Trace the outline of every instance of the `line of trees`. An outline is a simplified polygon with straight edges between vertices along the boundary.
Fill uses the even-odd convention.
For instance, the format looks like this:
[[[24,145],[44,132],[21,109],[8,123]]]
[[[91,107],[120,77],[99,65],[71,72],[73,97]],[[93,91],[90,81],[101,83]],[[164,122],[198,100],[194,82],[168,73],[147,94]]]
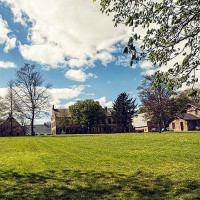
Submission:
[[[73,125],[77,127],[79,129],[78,132],[91,133],[93,128],[98,126],[99,125],[106,124],[106,110],[100,105],[98,101],[95,101],[91,99],[85,99],[87,100],[78,101],[73,105],[69,107],[70,119],[66,118],[66,114],[64,113],[60,115],[58,120],[57,125],[63,129],[66,130],[67,126]],[[133,116],[136,112],[136,99],[130,98],[129,99],[129,95],[124,92],[124,93],[119,94],[113,104],[113,108],[111,114],[112,117],[117,127],[121,132],[125,132],[130,129],[130,128],[132,121]]]

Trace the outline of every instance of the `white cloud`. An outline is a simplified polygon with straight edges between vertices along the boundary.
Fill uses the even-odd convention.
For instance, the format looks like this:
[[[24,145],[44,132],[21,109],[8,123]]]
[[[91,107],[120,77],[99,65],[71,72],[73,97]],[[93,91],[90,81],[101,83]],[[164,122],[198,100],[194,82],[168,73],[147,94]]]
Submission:
[[[113,59],[112,53],[118,50],[113,46],[117,43],[127,41],[131,33],[130,28],[126,28],[122,24],[116,29],[112,20],[112,16],[109,17],[100,13],[100,7],[98,2],[94,3],[90,0],[85,1],[81,0],[62,0],[56,1],[42,0],[1,0],[10,6],[13,13],[15,21],[27,26],[29,33],[28,38],[31,44],[20,44],[20,52],[25,59],[34,61],[44,65],[51,65],[53,68],[61,65],[68,65],[71,67],[80,67],[86,65],[94,65],[94,62],[98,60],[105,65]],[[32,22],[31,28],[27,23]]]
[[[143,61],[140,65],[141,68],[145,69],[149,69],[153,67],[153,64],[149,61]]]
[[[8,62],[0,61],[0,68],[6,68],[4,69],[10,68],[14,68],[17,66],[12,62]]]
[[[76,81],[81,82],[85,82],[88,78],[93,77],[93,78],[97,78],[97,76],[91,73],[87,74],[83,71],[81,70],[77,70],[71,69],[67,71],[65,75],[66,77],[66,78]]]
[[[132,55],[121,55],[119,56],[118,57],[116,63],[116,65],[127,67],[131,67],[133,69],[137,68],[136,67],[136,64],[134,64],[131,66],[130,66],[131,56]]]
[[[74,86],[70,88],[55,88],[49,89],[49,92],[52,98],[51,103],[53,105],[58,108],[62,106],[61,104],[61,100],[67,100],[71,99],[76,98],[83,93],[83,89],[84,90],[86,86],[82,85],[78,85],[80,86]]]
[[[99,101],[100,105],[103,107],[105,107],[112,108],[113,104],[113,102],[111,101],[106,102],[106,97],[102,97],[100,98],[95,100],[95,101]]]
[[[10,30],[6,21],[2,19],[2,17],[0,14],[0,44],[5,44],[4,52],[6,52],[6,53],[10,50],[16,47],[16,38],[13,36],[9,36],[9,33],[11,33],[11,30]]]
[[[68,108],[76,103],[75,101],[71,101],[65,104],[65,108]]]
[[[46,44],[28,45],[21,45],[20,43],[19,49],[23,57],[27,59],[28,60],[34,61],[39,63],[42,65],[51,65],[52,67],[56,67],[60,64],[64,64],[65,63],[65,59],[62,53],[62,51],[59,47],[54,45],[55,44]]]

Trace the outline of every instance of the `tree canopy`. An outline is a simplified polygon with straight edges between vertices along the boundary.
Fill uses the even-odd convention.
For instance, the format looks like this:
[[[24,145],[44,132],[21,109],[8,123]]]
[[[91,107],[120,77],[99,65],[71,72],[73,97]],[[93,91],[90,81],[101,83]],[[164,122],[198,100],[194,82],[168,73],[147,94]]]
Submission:
[[[105,122],[105,115],[101,106],[98,101],[95,101],[91,99],[87,99],[83,101],[78,101],[73,105],[69,108],[71,116],[71,120],[72,124],[82,128],[86,130],[86,132],[92,133],[92,128],[96,126]]]
[[[129,98],[129,95],[124,92],[124,93],[119,94],[116,100],[114,101],[113,106],[112,116],[116,124],[120,127],[121,127],[122,131],[122,132],[126,132],[126,128],[128,128],[128,125],[132,122],[132,118],[135,113],[135,109],[137,106],[135,102],[136,100],[137,99]]]
[[[158,73],[156,81],[158,85],[160,82],[164,82],[169,86],[167,88],[180,87],[183,82],[190,84],[198,81],[195,71],[199,65],[200,47],[200,28],[199,24],[200,20],[200,11],[199,0],[136,0],[101,0],[100,4],[102,12],[108,14],[112,13],[114,16],[113,21],[115,22],[115,26],[122,24],[132,27],[132,35],[129,40],[127,45],[124,50],[124,53],[132,55],[130,65],[132,65],[134,61],[142,61],[145,59],[150,60],[154,66],[161,66],[170,65],[170,69],[165,73]]]

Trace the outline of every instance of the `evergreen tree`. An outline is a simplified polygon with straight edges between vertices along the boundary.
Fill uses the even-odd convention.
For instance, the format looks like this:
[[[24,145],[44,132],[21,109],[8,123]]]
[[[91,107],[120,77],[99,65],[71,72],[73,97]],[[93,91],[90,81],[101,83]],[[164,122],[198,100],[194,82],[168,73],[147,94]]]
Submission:
[[[135,103],[136,99],[133,100],[133,98],[129,98],[129,95],[124,92],[124,93],[119,94],[117,98],[114,102],[113,105],[113,109],[112,116],[116,124],[120,127],[122,132],[126,132],[129,127],[127,126],[132,122],[132,118],[135,113],[135,109],[137,105]]]

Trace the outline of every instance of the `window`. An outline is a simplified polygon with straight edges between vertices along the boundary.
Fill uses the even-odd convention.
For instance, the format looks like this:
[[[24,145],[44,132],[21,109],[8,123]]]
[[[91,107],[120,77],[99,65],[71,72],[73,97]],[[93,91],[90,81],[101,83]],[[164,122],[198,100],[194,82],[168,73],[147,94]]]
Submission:
[[[111,118],[108,118],[108,124],[111,124]]]

